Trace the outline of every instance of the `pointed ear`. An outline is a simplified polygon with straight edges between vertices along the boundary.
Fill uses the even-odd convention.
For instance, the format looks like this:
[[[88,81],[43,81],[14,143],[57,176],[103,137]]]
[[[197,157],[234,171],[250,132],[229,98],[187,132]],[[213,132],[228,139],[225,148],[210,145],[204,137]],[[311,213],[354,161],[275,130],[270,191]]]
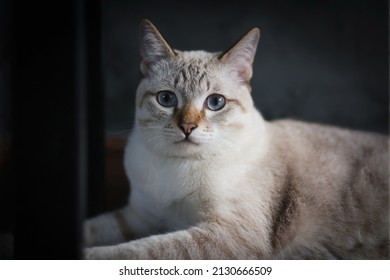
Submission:
[[[235,70],[239,78],[244,82],[248,83],[252,76],[252,65],[256,51],[260,35],[260,28],[253,28],[246,34],[230,49],[220,56],[220,61],[224,63],[230,67]]]
[[[174,57],[175,53],[172,49],[164,39],[155,26],[147,19],[142,19],[140,26],[140,49],[142,61],[141,62],[141,73],[146,76],[152,65],[160,60],[165,58]]]

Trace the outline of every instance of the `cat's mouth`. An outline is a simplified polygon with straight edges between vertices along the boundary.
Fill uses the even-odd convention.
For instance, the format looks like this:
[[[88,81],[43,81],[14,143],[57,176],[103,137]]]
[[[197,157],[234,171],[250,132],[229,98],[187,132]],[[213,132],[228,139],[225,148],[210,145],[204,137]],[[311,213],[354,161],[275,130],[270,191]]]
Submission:
[[[174,142],[176,144],[181,144],[192,145],[196,145],[198,146],[199,144],[192,140],[187,137],[182,140]]]

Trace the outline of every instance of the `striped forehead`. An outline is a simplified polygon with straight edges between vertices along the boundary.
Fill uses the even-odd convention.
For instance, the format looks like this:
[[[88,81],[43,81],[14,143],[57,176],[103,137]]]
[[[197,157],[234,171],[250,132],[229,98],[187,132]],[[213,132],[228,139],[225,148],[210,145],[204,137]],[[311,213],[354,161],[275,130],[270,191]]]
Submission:
[[[209,65],[210,61],[205,61],[201,59],[192,59],[188,61],[182,61],[178,66],[176,75],[174,79],[174,87],[184,95],[187,99],[191,100],[195,98],[201,94],[210,90],[210,78]]]

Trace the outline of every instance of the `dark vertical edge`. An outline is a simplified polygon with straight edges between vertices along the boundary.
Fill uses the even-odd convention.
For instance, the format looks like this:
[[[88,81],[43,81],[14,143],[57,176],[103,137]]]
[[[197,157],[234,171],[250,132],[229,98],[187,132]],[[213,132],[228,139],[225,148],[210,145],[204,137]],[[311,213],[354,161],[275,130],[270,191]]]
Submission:
[[[74,0],[75,15],[75,100],[77,107],[76,124],[75,122],[78,160],[77,165],[78,183],[78,207],[76,213],[77,227],[78,233],[79,258],[82,258],[82,227],[84,219],[90,216],[94,216],[104,211],[105,207],[104,152],[104,99],[101,50],[101,2],[88,0]]]
[[[12,120],[13,124],[12,179],[12,187],[16,190],[15,259],[76,259],[80,257],[80,221],[82,212],[79,175],[84,171],[78,168],[81,163],[78,153],[80,148],[78,141],[80,129],[76,127],[79,107],[75,89],[75,33],[76,27],[74,14],[76,10],[73,1],[54,1],[46,3],[37,2],[14,1],[15,17],[15,57],[12,75]]]
[[[82,225],[85,218],[90,216],[94,216],[104,211],[105,207],[104,152],[104,99],[101,50],[101,2],[88,0],[74,0],[75,11],[75,101],[77,105],[76,128],[78,159],[77,169],[78,177],[78,204],[77,215],[78,233],[80,237],[78,241],[79,248],[82,249]]]
[[[104,211],[106,207],[105,174],[105,157],[104,146],[105,142],[104,135],[104,89],[102,59],[102,29],[101,22],[102,4],[101,0],[85,0],[86,6],[86,16],[87,46],[88,78],[87,76],[88,98],[88,134],[89,138],[88,153],[89,170],[88,177],[88,216],[94,216]]]
[[[387,10],[386,17],[386,26],[387,26],[386,30],[387,36],[386,36],[387,56],[387,70],[388,70],[386,78],[387,78],[387,83],[388,89],[387,87],[387,92],[390,93],[390,1],[385,1],[386,9]],[[387,135],[389,135],[390,131],[390,111],[388,111],[387,122],[388,122],[387,131]],[[388,103],[390,102],[389,98],[389,94],[388,97]],[[390,189],[389,187],[389,191],[390,193]],[[389,105],[390,107],[390,104],[388,104]],[[390,161],[390,156],[389,159]]]
[[[1,71],[0,75],[0,259],[13,259],[13,239],[15,212],[14,206],[15,204],[15,193],[11,184],[11,180],[12,136],[12,121],[11,117],[12,113],[11,96],[11,84],[10,79],[12,71],[13,51],[14,50],[13,25],[14,10],[10,0],[7,0],[0,3],[0,67]]]
[[[83,222],[86,217],[88,180],[88,144],[89,140],[88,135],[88,102],[87,73],[86,40],[85,7],[85,0],[73,0],[75,12],[75,63],[74,61],[75,68],[75,102],[77,105],[75,123],[75,132],[77,147],[77,153],[78,159],[76,167],[77,180],[77,199],[76,206],[77,208],[75,212],[76,234],[78,236],[77,245],[79,249],[78,258],[82,258],[83,234],[82,226]]]

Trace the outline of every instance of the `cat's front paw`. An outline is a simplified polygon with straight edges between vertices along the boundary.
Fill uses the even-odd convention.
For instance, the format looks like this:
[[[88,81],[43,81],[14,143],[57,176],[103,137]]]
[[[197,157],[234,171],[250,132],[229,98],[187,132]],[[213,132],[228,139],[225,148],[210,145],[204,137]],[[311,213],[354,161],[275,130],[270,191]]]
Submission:
[[[116,245],[114,246],[102,246],[87,248],[84,249],[83,254],[84,259],[89,260],[109,260],[132,259],[138,259],[136,253],[129,248],[124,246]]]
[[[100,247],[91,247],[93,248],[88,248],[84,249],[83,254],[83,258],[87,260],[103,260],[108,259],[107,257],[107,253]]]
[[[91,260],[111,260],[122,259],[123,257],[121,256],[117,246],[103,246],[99,247],[93,247],[84,249],[84,259]]]

